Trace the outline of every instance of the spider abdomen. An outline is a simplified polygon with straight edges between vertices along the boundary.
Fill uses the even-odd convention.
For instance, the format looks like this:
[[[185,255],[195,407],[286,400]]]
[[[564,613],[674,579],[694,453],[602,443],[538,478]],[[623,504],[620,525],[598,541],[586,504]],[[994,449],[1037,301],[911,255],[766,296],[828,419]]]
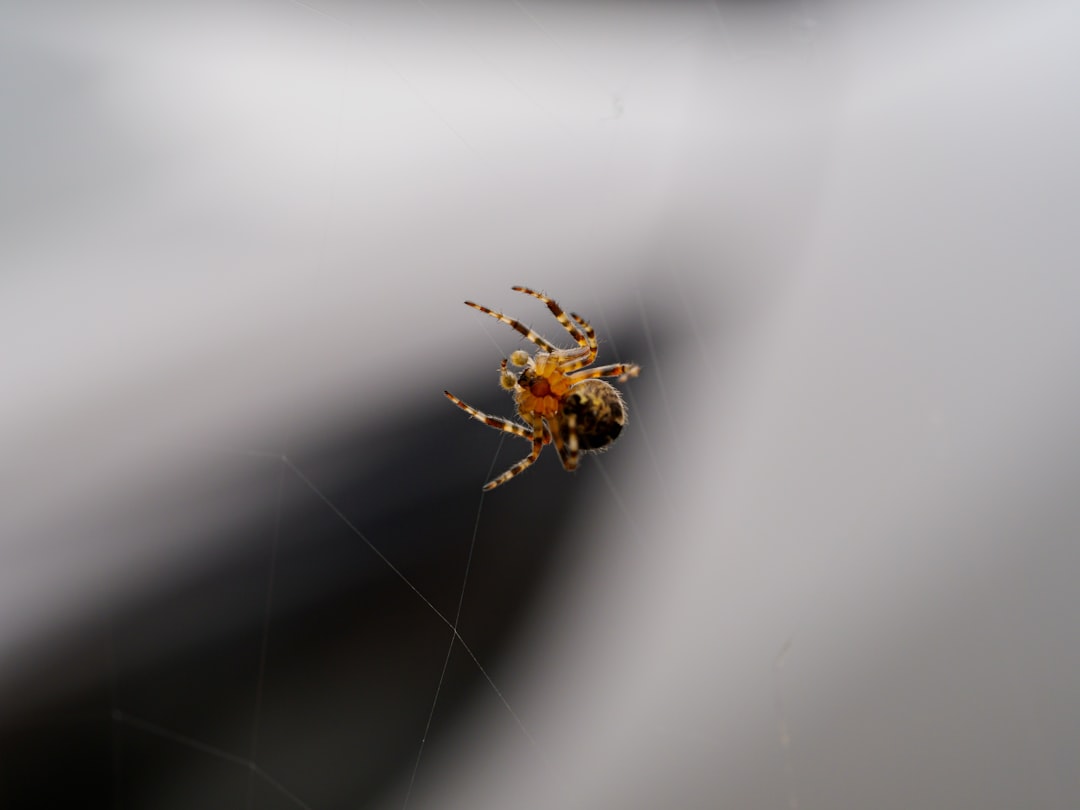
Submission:
[[[596,378],[576,383],[563,399],[560,429],[564,442],[568,442],[570,433],[570,416],[574,417],[579,448],[584,451],[599,451],[613,443],[627,423],[627,410],[620,394],[615,387]]]

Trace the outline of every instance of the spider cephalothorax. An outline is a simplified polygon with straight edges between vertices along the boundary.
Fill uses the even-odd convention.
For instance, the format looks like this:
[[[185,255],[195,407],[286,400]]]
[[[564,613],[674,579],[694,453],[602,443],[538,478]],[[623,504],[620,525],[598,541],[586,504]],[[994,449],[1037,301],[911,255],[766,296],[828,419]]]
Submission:
[[[444,395],[474,418],[492,427],[532,441],[532,450],[527,457],[484,486],[487,491],[508,481],[535,462],[545,444],[554,443],[565,470],[576,470],[580,452],[598,452],[607,448],[620,434],[627,421],[627,409],[617,389],[600,377],[618,377],[621,382],[638,375],[640,368],[633,364],[616,364],[587,368],[597,357],[598,345],[594,330],[582,317],[572,313],[568,317],[555,302],[539,292],[520,286],[512,288],[542,300],[578,345],[570,349],[559,349],[525,325],[500,313],[469,301],[464,303],[509,325],[540,348],[533,356],[519,349],[500,363],[500,385],[514,394],[519,416],[528,427],[482,413],[446,391]],[[510,370],[511,365],[522,370],[518,372]]]

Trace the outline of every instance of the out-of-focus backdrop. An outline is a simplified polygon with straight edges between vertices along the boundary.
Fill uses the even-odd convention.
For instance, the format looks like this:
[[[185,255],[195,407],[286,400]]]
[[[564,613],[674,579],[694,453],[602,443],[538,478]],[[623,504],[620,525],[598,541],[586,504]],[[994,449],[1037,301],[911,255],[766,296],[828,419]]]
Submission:
[[[1080,57],[1076,3],[609,2],[272,2],[22,3],[0,10],[0,801],[9,807],[488,808],[1072,808],[1080,804],[1080,317]],[[510,291],[511,284],[538,286],[596,325],[603,362],[638,361],[643,375],[625,385],[632,423],[614,449],[567,476],[549,451],[523,476],[482,497],[479,486],[529,449],[468,419],[442,397],[445,388],[492,414],[512,413],[496,370],[521,337],[460,303],[475,299],[567,341],[541,303]]]

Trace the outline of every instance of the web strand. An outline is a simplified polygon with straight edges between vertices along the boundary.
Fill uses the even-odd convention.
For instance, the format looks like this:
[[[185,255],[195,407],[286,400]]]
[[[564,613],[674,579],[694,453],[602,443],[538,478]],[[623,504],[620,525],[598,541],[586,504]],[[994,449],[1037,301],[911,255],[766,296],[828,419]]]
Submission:
[[[259,731],[259,723],[261,714],[270,626],[281,524],[283,493],[287,467],[282,465],[279,474],[274,527],[271,544],[270,558],[264,607],[259,666],[252,723],[250,754],[249,758],[252,765],[252,777],[249,781],[247,807],[251,810],[253,803],[254,776],[257,767],[253,764],[257,762]]]
[[[454,646],[458,639],[458,629],[481,518],[486,492],[481,490],[473,532],[470,542],[460,594],[454,617],[453,630],[434,695],[406,792],[403,804],[403,810],[408,806],[427,739],[452,655]],[[491,480],[505,437],[501,435],[485,480]]]
[[[444,614],[394,565],[314,482],[286,454],[252,450],[236,450],[241,455],[279,461],[282,466],[278,481],[274,528],[272,538],[264,608],[259,665],[249,753],[247,757],[225,750],[122,711],[118,706],[115,675],[112,686],[112,719],[115,725],[124,725],[249,770],[250,777],[247,794],[247,808],[253,807],[255,778],[259,779],[303,810],[313,810],[310,806],[260,766],[257,762],[260,718],[262,707],[269,643],[270,625],[281,531],[286,471],[290,472],[300,481],[416,595],[451,631],[451,639],[439,678],[405,800],[407,804],[447,672],[454,645],[460,644],[519,729],[535,749],[537,743],[458,630],[483,508],[483,492],[478,507],[461,589],[453,621]],[[114,738],[114,777],[121,769],[122,754]],[[497,449],[488,473],[489,478],[499,455]]]
[[[648,372],[662,392],[664,388],[661,376],[659,357],[648,326],[647,312],[638,287],[637,292],[642,332],[646,337],[652,367]],[[658,471],[662,470],[659,455],[653,444],[650,431],[643,429],[640,433],[653,469]],[[635,395],[633,386],[627,386],[623,392],[630,406],[630,422],[634,425],[634,413],[638,411],[638,401]],[[659,475],[660,490],[669,507],[673,504],[665,475]],[[665,408],[669,426],[675,423],[673,412],[665,395],[662,401]],[[609,336],[614,334],[609,327],[601,309],[599,313],[599,321]],[[623,357],[613,337],[609,337],[607,341],[618,356]],[[614,495],[615,491],[613,483],[608,479],[608,485]],[[629,514],[624,506],[624,513]]]
[[[247,769],[303,810],[313,810],[313,809],[252,761],[241,756],[216,747],[115,709],[111,715],[114,722],[160,737],[182,746]]]
[[[520,719],[458,630],[456,621],[452,622],[381,552],[315,484],[285,455],[281,455],[280,459],[345,525],[452,631],[453,637],[467,653],[524,735],[535,746],[535,741],[529,733]]]

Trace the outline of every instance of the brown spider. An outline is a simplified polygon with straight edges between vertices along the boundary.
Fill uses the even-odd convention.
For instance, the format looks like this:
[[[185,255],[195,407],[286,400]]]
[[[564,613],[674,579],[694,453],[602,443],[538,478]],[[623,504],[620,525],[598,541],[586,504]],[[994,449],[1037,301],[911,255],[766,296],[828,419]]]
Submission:
[[[485,313],[510,326],[540,348],[533,357],[520,348],[500,363],[500,384],[505,390],[513,392],[519,416],[527,427],[503,418],[488,415],[470,406],[449,392],[443,391],[451,401],[471,416],[489,426],[532,441],[532,449],[529,455],[483,487],[487,491],[501,485],[525,470],[537,460],[544,445],[553,443],[566,471],[576,470],[581,452],[601,452],[613,443],[627,423],[627,409],[617,388],[597,378],[618,376],[620,383],[639,375],[640,367],[634,364],[613,364],[586,369],[597,357],[598,345],[593,327],[577,314],[566,315],[555,301],[529,288],[516,286],[512,290],[530,295],[544,302],[578,345],[570,349],[560,349],[520,322],[469,300],[466,305]],[[508,363],[523,369],[519,374],[508,369]]]

